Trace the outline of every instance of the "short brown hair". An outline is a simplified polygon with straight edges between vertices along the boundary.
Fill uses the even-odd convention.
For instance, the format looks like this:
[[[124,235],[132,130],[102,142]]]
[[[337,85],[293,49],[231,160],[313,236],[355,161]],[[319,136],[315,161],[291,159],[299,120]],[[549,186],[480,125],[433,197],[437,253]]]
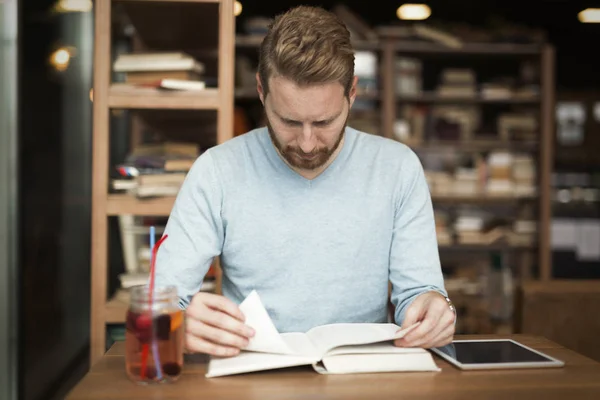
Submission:
[[[268,81],[271,76],[278,75],[294,81],[297,85],[305,85],[338,81],[344,87],[345,95],[348,96],[352,85],[354,74],[354,51],[351,44],[349,31],[340,19],[334,14],[319,7],[299,6],[275,17],[260,47],[258,71],[265,96],[268,92]]]

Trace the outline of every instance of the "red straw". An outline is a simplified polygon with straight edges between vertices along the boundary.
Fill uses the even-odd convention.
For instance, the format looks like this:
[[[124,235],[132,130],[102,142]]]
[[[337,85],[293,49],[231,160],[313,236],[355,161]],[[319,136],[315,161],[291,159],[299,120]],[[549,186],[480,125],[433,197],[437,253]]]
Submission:
[[[149,304],[150,320],[152,317],[152,310],[153,298],[155,275],[155,269],[156,255],[159,247],[162,243],[168,236],[166,233],[155,245],[152,250],[152,255],[150,275],[149,292]],[[149,343],[144,343],[142,346],[141,364],[141,368],[140,375],[141,379],[145,379],[147,362],[149,347]]]

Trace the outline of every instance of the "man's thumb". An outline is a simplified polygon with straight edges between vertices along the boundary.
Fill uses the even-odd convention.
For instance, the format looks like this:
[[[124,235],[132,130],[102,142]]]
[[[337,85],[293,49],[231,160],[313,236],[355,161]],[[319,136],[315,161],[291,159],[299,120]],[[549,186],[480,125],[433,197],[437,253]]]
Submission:
[[[414,301],[409,307],[406,312],[404,320],[402,324],[402,329],[406,329],[416,323],[421,319],[423,307],[422,302],[418,301]]]

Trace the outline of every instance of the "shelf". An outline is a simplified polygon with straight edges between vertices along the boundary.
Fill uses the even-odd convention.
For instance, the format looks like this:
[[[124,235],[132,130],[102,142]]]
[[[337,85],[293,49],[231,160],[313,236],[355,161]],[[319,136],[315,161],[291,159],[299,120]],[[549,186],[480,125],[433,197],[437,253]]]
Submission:
[[[110,324],[119,324],[125,322],[126,314],[128,308],[128,304],[124,301],[120,299],[115,296],[106,303],[105,308],[105,323]]]
[[[478,204],[510,204],[519,202],[536,200],[538,196],[525,196],[487,195],[483,194],[475,196],[465,195],[440,195],[432,194],[432,201],[435,203],[455,203]]]
[[[154,2],[155,3],[187,3],[185,2],[194,3],[219,3],[222,1],[220,0],[116,0],[119,1],[134,2],[139,3],[143,3],[145,2],[150,3]]]
[[[125,12],[128,21],[133,27],[143,43],[147,48],[158,51],[204,50],[218,50],[219,40],[220,0],[206,0],[162,1],[157,0],[145,1],[138,0],[136,1],[119,1],[115,3]]]
[[[241,48],[258,49],[263,41],[264,37],[263,35],[236,35],[235,41],[236,47]],[[352,40],[352,45],[356,51],[366,50],[370,50],[374,51],[380,49],[380,45],[378,41],[358,40]]]
[[[503,150],[520,151],[526,152],[540,149],[539,148],[539,142],[535,141],[517,141],[505,142],[494,139],[487,140],[479,139],[472,140],[433,140],[422,143],[416,144],[404,143],[413,149],[418,150],[443,151],[454,150],[459,150],[463,152],[477,152]]]
[[[169,216],[175,200],[175,197],[163,197],[148,199],[138,199],[132,195],[122,194],[109,194],[107,201],[107,215],[112,216],[122,215],[124,214],[142,216]]]
[[[258,100],[259,98],[258,94],[257,89],[255,86],[249,87],[251,88],[239,87],[234,89],[234,97],[237,99],[247,99]]]
[[[177,109],[214,110],[219,108],[219,93],[217,89],[206,89],[202,91],[164,91],[152,88],[136,87],[126,84],[119,84],[111,84],[108,96],[108,104],[110,108],[117,109]]]
[[[438,248],[440,252],[494,252],[527,251],[535,250],[538,247],[534,246],[519,246],[507,244],[499,243],[501,244],[482,245],[470,244],[459,244],[443,245],[439,245]]]
[[[540,100],[539,96],[536,96],[524,98],[486,98],[479,96],[468,97],[464,96],[441,96],[434,92],[423,92],[425,93],[414,95],[400,95],[396,96],[396,102],[410,102],[433,103],[443,103],[445,104],[450,103],[469,104],[474,103],[497,104],[534,104],[539,102]]]
[[[247,88],[243,87],[239,87],[234,89],[234,97],[239,100],[258,100],[259,98],[257,90],[255,86]],[[379,93],[373,92],[366,93],[358,93],[356,99],[359,100],[378,100],[382,97]]]
[[[465,43],[459,48],[445,46],[435,43],[423,41],[395,41],[393,50],[404,53],[439,55],[465,55],[469,54],[476,55],[496,55],[500,56],[513,55],[524,55],[535,56],[541,54],[542,46],[538,44],[524,44],[502,43]]]

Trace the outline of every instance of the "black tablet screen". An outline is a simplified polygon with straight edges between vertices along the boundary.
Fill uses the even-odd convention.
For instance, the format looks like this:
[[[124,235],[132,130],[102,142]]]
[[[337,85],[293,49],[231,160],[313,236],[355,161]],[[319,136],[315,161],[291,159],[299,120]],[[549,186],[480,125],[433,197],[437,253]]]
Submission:
[[[442,352],[451,357],[464,364],[484,364],[507,363],[534,362],[552,361],[550,359],[531,351],[511,341],[503,341],[462,342],[458,341],[454,342],[450,345],[438,348]]]

